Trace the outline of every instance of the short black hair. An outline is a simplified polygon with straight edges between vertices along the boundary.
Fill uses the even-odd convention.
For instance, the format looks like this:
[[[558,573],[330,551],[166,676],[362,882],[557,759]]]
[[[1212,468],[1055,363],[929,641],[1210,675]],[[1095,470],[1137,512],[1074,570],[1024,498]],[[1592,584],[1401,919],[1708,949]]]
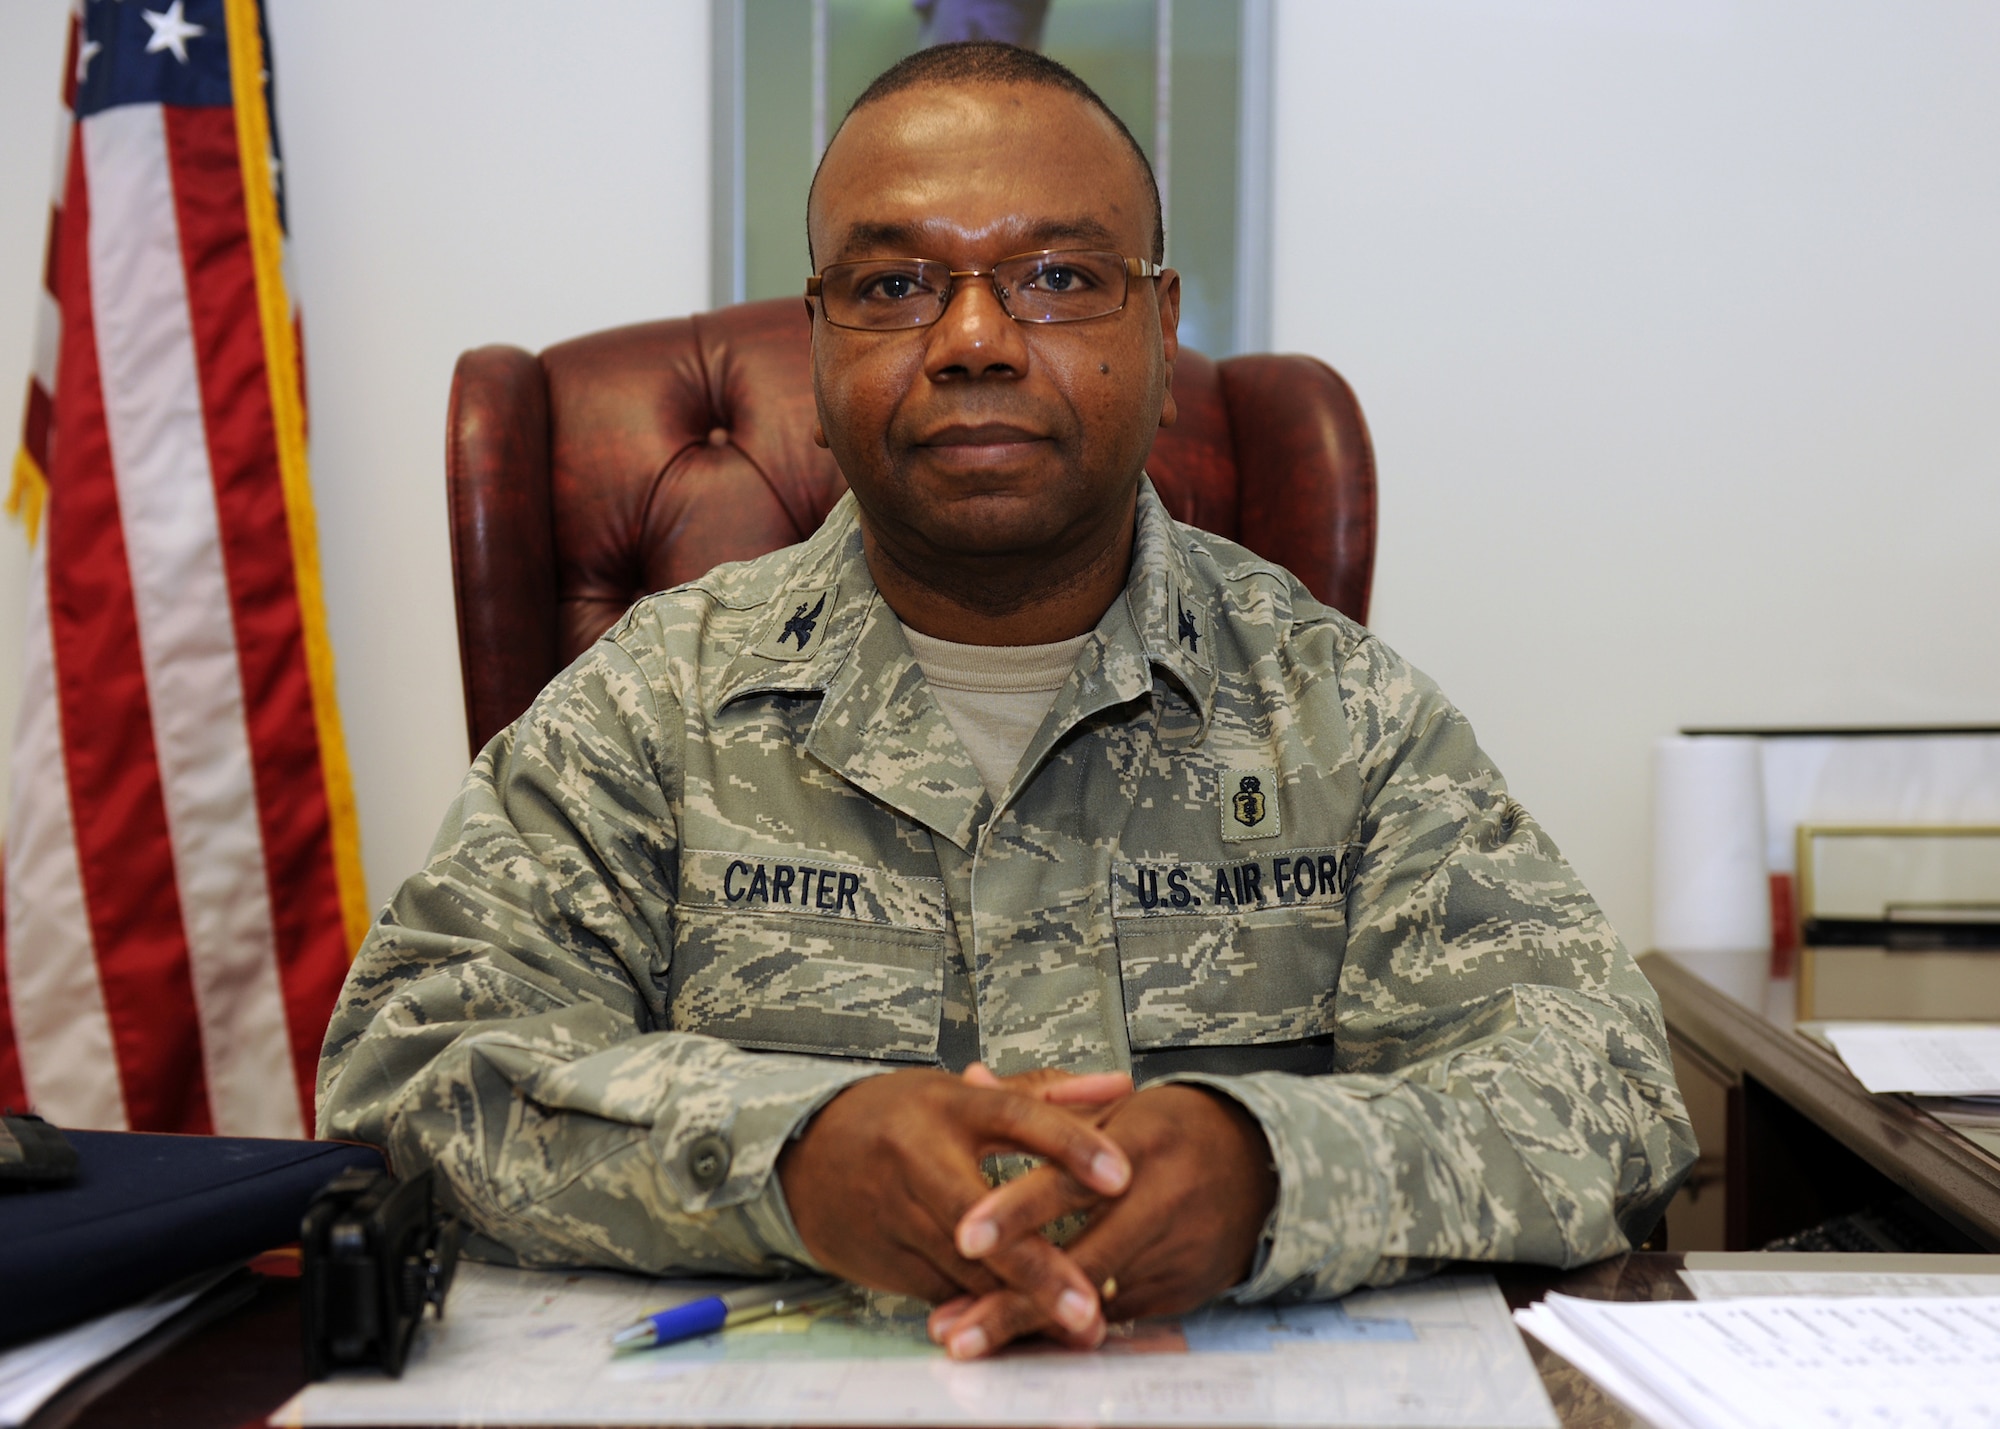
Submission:
[[[1060,90],[1080,98],[1110,120],[1142,172],[1153,212],[1151,258],[1155,263],[1164,262],[1164,220],[1156,176],[1149,159],[1125,123],[1087,83],[1066,66],[1035,51],[995,41],[978,40],[943,44],[921,49],[899,61],[874,79],[843,115],[842,126],[858,112],[877,101],[911,89],[983,84],[1020,84]]]

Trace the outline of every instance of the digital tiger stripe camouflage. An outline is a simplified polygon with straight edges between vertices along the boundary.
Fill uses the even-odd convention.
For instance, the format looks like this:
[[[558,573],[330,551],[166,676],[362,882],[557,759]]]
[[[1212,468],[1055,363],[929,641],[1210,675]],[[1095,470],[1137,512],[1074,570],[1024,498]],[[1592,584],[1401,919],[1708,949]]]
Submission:
[[[1433,684],[1282,571],[1232,543],[1173,522],[1146,484],[1128,588],[1104,615],[997,810],[869,578],[850,497],[809,542],[642,601],[477,759],[424,869],[400,889],[359,953],[325,1046],[320,1099],[322,1133],[384,1144],[402,1169],[435,1164],[488,1254],[527,1264],[766,1272],[808,1261],[772,1172],[781,1147],[821,1104],[856,1079],[899,1066],[984,1060],[1002,1075],[1042,1065],[1201,1081],[1239,1099],[1263,1125],[1279,1167],[1280,1199],[1244,1299],[1334,1295],[1451,1257],[1574,1264],[1620,1250],[1652,1226],[1695,1154],[1653,994],[1597,907]]]

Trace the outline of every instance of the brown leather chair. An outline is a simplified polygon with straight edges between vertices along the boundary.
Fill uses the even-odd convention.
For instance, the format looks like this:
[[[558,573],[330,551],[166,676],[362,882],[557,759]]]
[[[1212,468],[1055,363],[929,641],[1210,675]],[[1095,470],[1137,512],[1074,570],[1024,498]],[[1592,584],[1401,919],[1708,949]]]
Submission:
[[[807,311],[796,297],[592,333],[534,354],[506,345],[463,353],[454,372],[448,421],[447,482],[468,735],[474,751],[526,709],[539,690],[643,595],[696,578],[718,563],[760,555],[811,535],[846,488],[829,454],[813,445]],[[1365,622],[1375,546],[1375,477],[1367,426],[1351,390],[1333,369],[1307,356],[1247,355],[1216,362],[1183,348],[1173,380],[1180,420],[1158,436],[1147,468],[1168,509],[1181,520],[1234,539],[1292,570],[1325,602]]]

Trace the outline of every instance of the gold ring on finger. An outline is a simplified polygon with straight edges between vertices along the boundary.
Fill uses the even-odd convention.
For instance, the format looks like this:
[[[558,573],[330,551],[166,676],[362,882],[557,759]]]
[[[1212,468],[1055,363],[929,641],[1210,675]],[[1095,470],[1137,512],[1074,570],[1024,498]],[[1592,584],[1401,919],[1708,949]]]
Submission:
[[[1107,1303],[1116,1297],[1119,1292],[1117,1277],[1113,1275],[1106,1278],[1099,1288],[1100,1299],[1101,1303]]]

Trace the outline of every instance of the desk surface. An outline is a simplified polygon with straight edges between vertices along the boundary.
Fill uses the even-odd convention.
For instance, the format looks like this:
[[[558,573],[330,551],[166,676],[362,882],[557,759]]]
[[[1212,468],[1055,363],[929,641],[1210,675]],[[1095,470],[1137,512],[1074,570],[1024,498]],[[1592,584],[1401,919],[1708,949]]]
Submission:
[[[1643,963],[1661,995],[1676,1042],[1757,1094],[1780,1099],[1889,1181],[1919,1196],[1988,1249],[2000,1250],[2000,1161],[1900,1099],[1869,1096],[1831,1053],[1735,1002],[1656,954]],[[63,1392],[31,1421],[31,1429],[106,1429],[147,1424],[186,1429],[249,1429],[304,1385],[297,1280],[246,1271],[200,1305]],[[1495,1269],[1510,1304],[1524,1306],[1555,1290],[1595,1299],[1650,1300],[1689,1298],[1677,1272],[1685,1258],[1677,1253],[1633,1253],[1567,1273],[1515,1265]],[[1528,1346],[1564,1426],[1621,1429],[1633,1422],[1577,1371],[1530,1339]],[[1770,1263],[1763,1256],[1703,1254],[1704,1265]]]
[[[192,1309],[64,1391],[31,1421],[28,1429],[122,1429],[133,1425],[178,1429],[253,1429],[305,1384],[300,1341],[299,1282],[294,1276],[245,1270]],[[1529,1266],[1464,1266],[1468,1271],[1492,1270],[1509,1305],[1520,1309],[1554,1291],[1589,1299],[1625,1301],[1687,1300],[1693,1297],[1678,1272],[1684,1265],[1700,1269],[1925,1272],[1975,1267],[2000,1278],[1993,1259],[1967,1266],[1962,1256],[1824,1255],[1706,1252],[1634,1252],[1568,1272]],[[1524,1334],[1523,1339],[1565,1429],[1644,1429],[1569,1363]]]
[[[2000,1159],[1900,1097],[1871,1095],[1832,1052],[1720,992],[1661,953],[1644,956],[1640,964],[1660,996],[1676,1054],[1687,1053],[1714,1075],[1745,1090],[1730,1130],[1732,1249],[1749,1249],[1847,1207],[1825,1202],[1811,1180],[1854,1182],[1841,1168],[1791,1136],[1783,1118],[1762,1111],[1774,1099],[1895,1186],[1920,1200],[1980,1249],[2000,1252]],[[1783,1201],[1810,1207],[1796,1226],[1787,1221]]]
[[[297,1279],[245,1271],[212,1297],[63,1392],[30,1421],[29,1429],[131,1429],[132,1425],[179,1429],[251,1429],[304,1385]],[[1595,1299],[1649,1300],[1690,1298],[1676,1272],[1684,1259],[1675,1253],[1639,1253],[1620,1256],[1570,1273],[1522,1266],[1497,1267],[1496,1274],[1511,1306],[1531,1304],[1553,1290]],[[1623,1429],[1635,1422],[1568,1364],[1528,1338],[1527,1345],[1564,1426]]]

